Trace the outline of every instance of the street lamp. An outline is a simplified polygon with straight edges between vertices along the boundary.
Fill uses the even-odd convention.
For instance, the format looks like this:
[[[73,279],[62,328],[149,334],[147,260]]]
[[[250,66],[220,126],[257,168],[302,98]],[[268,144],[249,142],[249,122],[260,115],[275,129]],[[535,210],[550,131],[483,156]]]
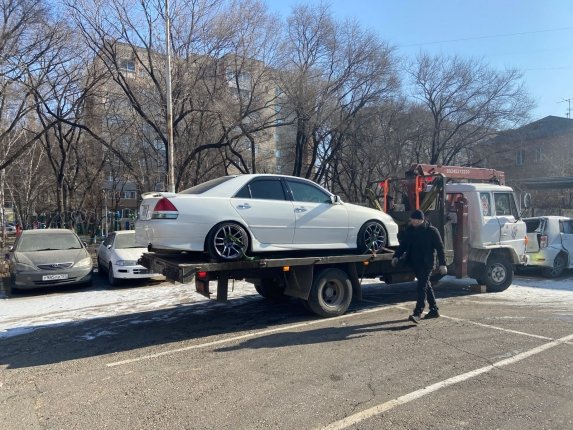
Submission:
[[[105,232],[105,237],[109,236],[108,235],[108,217],[107,198],[107,194],[105,189],[102,190],[104,197],[104,223],[105,221],[104,228],[101,230]]]
[[[167,57],[166,66],[166,92],[167,114],[167,139],[168,141],[167,150],[168,190],[170,192],[175,192],[174,160],[173,127],[172,97],[171,84],[171,59],[170,36],[169,0],[165,0],[165,12],[166,16],[165,21],[166,43],[166,53]]]

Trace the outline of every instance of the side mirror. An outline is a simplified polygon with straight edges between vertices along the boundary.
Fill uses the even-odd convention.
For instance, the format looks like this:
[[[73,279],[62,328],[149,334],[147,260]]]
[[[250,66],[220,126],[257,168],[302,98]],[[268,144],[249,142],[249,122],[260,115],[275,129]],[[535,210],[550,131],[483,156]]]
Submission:
[[[88,244],[86,242],[82,242],[82,243],[84,247],[84,248],[88,248]]]
[[[342,203],[342,202],[339,196],[337,195],[333,195],[331,198],[332,205],[333,204],[338,204]]]
[[[527,209],[531,207],[532,201],[532,197],[530,193],[524,193],[522,196],[522,207],[525,209]]]
[[[110,244],[106,245],[107,250],[108,249],[111,249],[112,245]]]

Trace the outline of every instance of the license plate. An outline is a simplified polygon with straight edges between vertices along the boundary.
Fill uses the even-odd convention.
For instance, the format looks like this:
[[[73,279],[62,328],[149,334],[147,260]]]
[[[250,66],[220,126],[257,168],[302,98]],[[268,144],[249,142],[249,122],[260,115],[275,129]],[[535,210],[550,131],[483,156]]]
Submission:
[[[55,280],[59,280],[68,279],[68,274],[53,274],[49,275],[43,275],[42,278],[43,281]]]

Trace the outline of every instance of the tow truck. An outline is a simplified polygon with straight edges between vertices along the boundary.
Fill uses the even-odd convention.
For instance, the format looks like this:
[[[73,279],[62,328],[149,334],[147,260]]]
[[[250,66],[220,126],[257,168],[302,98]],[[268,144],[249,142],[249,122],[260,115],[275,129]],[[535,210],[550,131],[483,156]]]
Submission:
[[[505,179],[503,172],[491,169],[469,167],[414,164],[406,172],[404,178],[386,178],[371,185],[367,190],[371,205],[390,214],[402,229],[406,228],[409,215],[413,209],[423,209],[428,220],[440,231],[444,241],[448,273],[458,278],[472,278],[492,292],[503,291],[511,284],[515,267],[526,263],[526,227],[520,216],[513,190],[504,185]],[[230,262],[211,262],[202,257],[185,253],[170,253],[144,252],[139,262],[153,272],[163,274],[169,280],[184,283],[194,282],[197,292],[207,297],[215,296],[216,301],[225,302],[228,296],[229,280],[248,280],[260,295],[271,300],[280,300],[287,297],[298,297],[308,309],[322,317],[338,316],[346,312],[353,298],[358,300],[362,298],[361,279],[379,278],[389,284],[415,279],[411,270],[404,262],[392,267],[393,249],[385,249],[383,253],[373,254],[329,253],[312,253],[308,255],[271,255]],[[435,272],[430,279],[435,283],[441,276]],[[399,202],[391,208],[387,205],[391,198]],[[216,291],[211,291],[211,283],[216,283]]]

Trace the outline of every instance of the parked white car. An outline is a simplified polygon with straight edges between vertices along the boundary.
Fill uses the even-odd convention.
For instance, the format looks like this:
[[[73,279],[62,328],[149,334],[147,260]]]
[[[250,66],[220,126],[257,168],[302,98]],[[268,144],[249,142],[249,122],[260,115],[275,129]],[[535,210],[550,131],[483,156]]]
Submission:
[[[541,216],[537,217],[525,218],[524,220],[527,226],[527,236],[528,240],[526,249],[528,257],[528,266],[537,266],[543,268],[544,275],[548,277],[558,277],[568,268],[573,268],[573,259],[571,258],[573,251],[573,218],[554,216]]]
[[[158,275],[150,272],[143,266],[138,264],[138,260],[147,249],[136,245],[135,240],[135,231],[131,230],[125,231],[117,231],[109,234],[96,250],[97,257],[98,271],[101,275],[107,274],[109,283],[113,286],[118,285],[120,280],[150,278]]]
[[[388,214],[377,210],[342,202],[340,198],[313,182],[302,178],[280,175],[251,174],[222,177],[206,182],[178,193],[144,193],[136,226],[136,242],[141,246],[147,246],[152,250],[173,250],[207,252],[211,258],[220,261],[230,261],[242,259],[245,255],[273,251],[356,249],[360,252],[379,252],[388,246],[397,246],[398,226]]]

